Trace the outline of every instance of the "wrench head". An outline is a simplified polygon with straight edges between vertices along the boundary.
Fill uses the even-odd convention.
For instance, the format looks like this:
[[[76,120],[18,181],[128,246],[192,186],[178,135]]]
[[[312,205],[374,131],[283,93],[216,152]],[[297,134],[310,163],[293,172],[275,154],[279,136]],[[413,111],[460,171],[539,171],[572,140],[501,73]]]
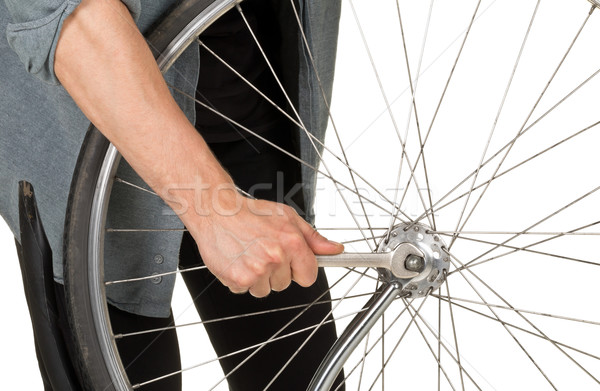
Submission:
[[[408,279],[413,278],[420,274],[419,272],[411,271],[406,269],[405,262],[410,255],[414,255],[425,259],[425,254],[417,247],[413,244],[408,242],[404,242],[399,244],[393,251],[391,262],[391,267],[390,269],[393,275],[397,278],[404,279]]]

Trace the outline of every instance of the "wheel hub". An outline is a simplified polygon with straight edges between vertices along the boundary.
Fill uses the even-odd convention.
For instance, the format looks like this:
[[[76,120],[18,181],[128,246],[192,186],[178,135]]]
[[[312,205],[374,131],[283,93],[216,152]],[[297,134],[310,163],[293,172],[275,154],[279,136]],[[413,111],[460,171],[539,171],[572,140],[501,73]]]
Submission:
[[[404,293],[409,293],[411,297],[425,297],[431,292],[439,288],[444,281],[449,265],[449,257],[445,244],[439,236],[432,233],[427,226],[420,224],[411,224],[403,223],[394,227],[389,233],[387,241],[382,241],[378,248],[378,252],[387,252],[394,251],[400,244],[410,243],[421,251],[424,256],[409,255],[404,261],[404,267],[408,270],[419,273],[413,278],[397,278],[390,270],[380,269],[381,277],[387,281],[396,281],[402,285]]]

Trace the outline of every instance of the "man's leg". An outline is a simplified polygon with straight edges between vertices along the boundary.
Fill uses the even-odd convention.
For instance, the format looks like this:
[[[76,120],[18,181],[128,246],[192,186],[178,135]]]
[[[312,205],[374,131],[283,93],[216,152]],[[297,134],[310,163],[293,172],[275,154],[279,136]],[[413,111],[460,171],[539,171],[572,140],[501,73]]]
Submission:
[[[126,337],[118,340],[117,345],[122,363],[127,373],[129,380],[132,385],[146,381],[165,375],[179,371],[181,367],[178,342],[175,328],[163,331]],[[155,318],[138,315],[123,311],[109,304],[108,306],[112,329],[114,334],[127,333],[173,326],[174,322],[172,315],[167,318]],[[140,389],[146,391],[182,390],[181,374],[177,374],[156,382],[150,383]]]
[[[254,349],[221,359],[221,364],[226,374],[232,372],[227,378],[232,390],[262,390],[293,355],[298,353],[270,388],[274,390],[305,390],[313,374],[336,337],[335,325],[330,321],[318,329],[300,350],[305,341],[314,330],[311,326],[331,318],[327,278],[321,269],[316,283],[308,288],[303,288],[294,283],[283,292],[272,292],[267,298],[257,299],[248,294],[233,294],[225,287],[206,268],[182,274],[203,321],[312,303],[317,301],[326,303],[314,304],[307,309],[299,308],[270,312],[265,314],[206,324],[206,328],[217,354],[221,356],[264,342],[279,332],[278,336],[283,336],[305,328],[310,329],[265,345],[254,355]],[[252,185],[261,184],[260,190],[255,192],[255,197],[283,202],[283,196],[300,181],[300,170],[297,162],[258,139],[252,139],[211,145],[213,152],[230,173],[239,187],[252,193]],[[180,255],[180,268],[187,268],[203,264],[196,245],[190,235],[186,234],[183,238]],[[292,131],[281,126],[262,135],[285,149],[292,151]],[[302,192],[300,188],[295,195],[288,198],[303,210]],[[237,368],[239,364],[252,355],[250,360]],[[301,311],[302,315],[294,319]]]

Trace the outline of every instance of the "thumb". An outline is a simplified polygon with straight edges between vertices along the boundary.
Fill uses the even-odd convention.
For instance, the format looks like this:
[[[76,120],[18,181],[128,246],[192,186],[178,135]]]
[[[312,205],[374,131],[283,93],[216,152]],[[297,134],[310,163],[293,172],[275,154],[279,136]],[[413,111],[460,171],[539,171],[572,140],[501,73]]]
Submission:
[[[319,233],[306,222],[300,218],[301,222],[300,221],[299,227],[303,234],[304,238],[306,242],[313,252],[314,254],[329,255],[341,253],[344,249],[344,246],[340,243],[329,240],[323,236]]]

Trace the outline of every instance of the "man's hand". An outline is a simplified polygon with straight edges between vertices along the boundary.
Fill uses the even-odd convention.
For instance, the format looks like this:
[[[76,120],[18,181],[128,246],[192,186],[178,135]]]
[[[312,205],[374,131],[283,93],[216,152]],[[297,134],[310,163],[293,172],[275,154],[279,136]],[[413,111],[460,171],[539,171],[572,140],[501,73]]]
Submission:
[[[272,291],[281,291],[288,287],[292,280],[305,287],[313,284],[317,276],[317,265],[315,254],[337,254],[344,250],[341,244],[329,241],[318,233],[291,208],[285,205],[269,201],[248,199],[232,191],[218,192],[218,201],[211,197],[202,198],[210,204],[219,203],[219,212],[208,206],[211,211],[207,216],[194,216],[194,212],[186,213],[183,218],[188,229],[196,241],[205,264],[222,283],[235,293],[242,293],[249,291],[254,297],[264,297]]]

